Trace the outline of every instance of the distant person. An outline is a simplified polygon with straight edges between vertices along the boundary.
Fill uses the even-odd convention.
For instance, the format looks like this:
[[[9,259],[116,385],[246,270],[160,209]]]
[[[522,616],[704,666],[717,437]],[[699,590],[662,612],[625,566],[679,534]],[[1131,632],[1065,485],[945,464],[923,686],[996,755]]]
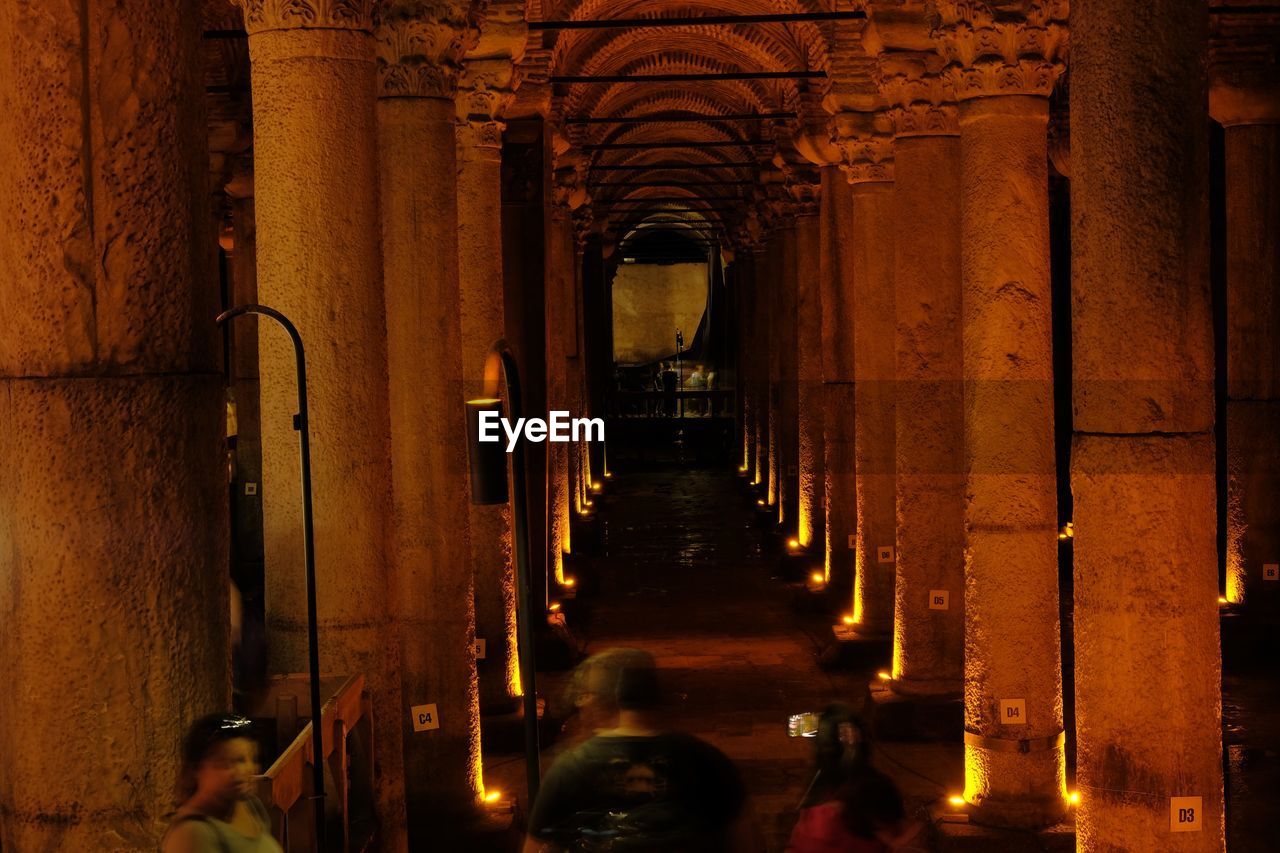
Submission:
[[[651,715],[659,703],[658,680],[652,657],[645,654],[642,659],[630,661],[618,672],[616,696],[617,722],[559,758],[545,777],[530,816],[524,851],[613,851],[635,853],[748,853],[756,849],[743,782],[735,766],[723,753],[692,735],[658,730]]]
[[[870,765],[871,742],[861,721],[844,705],[831,705],[822,715],[815,740],[815,773],[787,848],[788,853],[886,853],[903,849],[919,832],[920,824],[908,821],[902,799],[891,779]]]
[[[209,715],[196,722],[184,739],[178,792],[179,806],[161,843],[162,853],[282,853],[281,847],[272,836],[269,816],[264,805],[254,794],[254,778],[258,773],[258,745],[252,734],[250,721],[242,717],[227,715]]]
[[[670,362],[665,362],[662,368],[661,377],[664,405],[664,414],[670,417],[677,415],[677,395],[678,377],[676,371]]]

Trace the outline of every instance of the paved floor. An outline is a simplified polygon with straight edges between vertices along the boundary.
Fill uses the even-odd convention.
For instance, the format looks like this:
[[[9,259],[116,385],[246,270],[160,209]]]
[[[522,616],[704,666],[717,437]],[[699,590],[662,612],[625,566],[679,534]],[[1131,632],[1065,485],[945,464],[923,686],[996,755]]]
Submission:
[[[794,810],[809,781],[810,741],[785,736],[788,714],[819,709],[831,701],[862,702],[871,672],[824,672],[815,663],[821,624],[806,626],[789,605],[790,590],[770,573],[735,476],[717,471],[651,470],[623,475],[612,481],[602,517],[602,556],[596,563],[600,587],[580,628],[592,653],[620,645],[647,649],[658,659],[671,721],[716,745],[737,763],[749,787],[758,826],[769,851],[782,851],[795,817]],[[960,749],[944,752],[940,769],[938,748],[927,757],[913,755],[912,747],[894,744],[891,751],[904,766],[923,761],[927,775],[945,773],[959,787]],[[902,787],[918,803],[942,795],[942,786],[897,768],[907,776]],[[521,770],[515,761],[486,772],[486,779],[509,778],[516,788]],[[554,696],[566,678],[544,677],[541,693]]]

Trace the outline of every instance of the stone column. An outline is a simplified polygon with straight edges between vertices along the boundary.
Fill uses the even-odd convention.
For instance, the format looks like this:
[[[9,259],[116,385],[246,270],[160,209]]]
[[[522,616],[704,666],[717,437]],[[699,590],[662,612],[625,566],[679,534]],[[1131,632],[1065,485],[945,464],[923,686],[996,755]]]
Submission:
[[[388,616],[390,461],[385,310],[382,285],[375,108],[375,48],[369,4],[323,5],[310,15],[293,6],[266,0],[238,0],[245,13],[252,70],[259,299],[294,320],[307,349],[321,667],[328,673],[366,673],[374,705],[378,813],[392,849],[404,846],[402,719],[408,716],[400,697],[398,642]],[[307,630],[297,436],[291,421],[297,409],[293,350],[286,335],[268,323],[259,323],[267,628],[272,672],[306,672]]]
[[[1084,851],[1221,851],[1224,846],[1220,666],[1215,535],[1214,366],[1208,257],[1206,6],[1174,0],[1075,4],[1070,16],[1073,67],[1070,92],[1072,196],[1073,453],[1077,777],[1082,796],[1077,813],[1077,849]]]
[[[232,347],[230,365],[236,428],[232,490],[234,561],[241,571],[256,577],[263,576],[262,457],[257,317],[249,315],[237,320],[230,332]],[[231,304],[236,306],[258,302],[256,263],[256,219],[253,192],[252,160],[246,156],[236,162],[231,180],[225,187],[231,206],[232,251],[230,256]]]
[[[822,184],[792,184],[791,191],[797,201],[796,232],[796,378],[797,453],[796,534],[800,547],[808,552],[825,546],[823,416],[822,359],[822,255],[820,211]]]
[[[897,561],[892,689],[902,695],[959,695],[962,685],[964,622],[964,507],[961,310],[959,137],[950,87],[937,75],[943,60],[933,53],[895,52],[880,57],[881,89],[893,109],[895,173],[893,211],[895,232],[896,402],[895,413],[896,453]]]
[[[941,3],[934,31],[960,102],[965,470],[967,476],[965,578],[965,797],[980,823],[1036,828],[1057,822],[1066,811],[1058,584],[1057,502],[1054,433],[1047,137],[1048,97],[1061,67],[1059,55],[1066,39],[1066,3],[1043,3],[1025,16],[993,13],[986,2]]]
[[[558,186],[553,189],[557,196],[547,209],[546,293],[545,325],[546,331],[547,410],[569,410],[569,390],[567,373],[566,332],[573,325],[572,282],[573,244],[572,215],[569,205],[570,188]],[[547,442],[548,583],[562,584],[565,578],[564,555],[570,550],[571,476],[568,444]]]
[[[769,414],[771,410],[771,346],[772,335],[768,319],[773,290],[775,286],[772,241],[763,240],[754,247],[756,276],[752,304],[755,347],[751,355],[753,374],[756,378],[753,390],[755,437],[752,483],[763,488],[766,502],[772,504],[774,500],[770,487],[770,456]]]
[[[754,309],[755,289],[755,256],[748,245],[738,245],[734,265],[734,300],[737,327],[734,331],[736,353],[734,378],[740,416],[741,434],[741,457],[738,470],[749,479],[754,476],[754,447],[757,439],[755,421],[755,391],[757,379],[753,370]]]
[[[895,234],[892,138],[889,118],[884,113],[845,113],[836,116],[840,142],[846,158],[845,173],[852,187],[838,223],[848,257],[848,291],[839,310],[851,344],[842,348],[834,378],[843,383],[852,381],[852,399],[842,395],[842,411],[854,410],[853,423],[841,427],[852,432],[853,460],[857,501],[847,529],[857,532],[854,551],[853,619],[858,632],[871,636],[887,636],[893,628],[896,538],[894,369],[895,365]]]
[[[465,399],[483,397],[484,366],[493,343],[505,337],[501,207],[501,164],[503,123],[497,119],[510,96],[511,62],[507,60],[465,63],[464,86],[459,96],[457,192],[462,361]],[[469,507],[470,546],[476,613],[476,638],[484,640],[484,657],[477,661],[481,712],[500,713],[514,710],[521,693],[516,636],[516,593],[510,504]]]
[[[1246,603],[1250,611],[1280,611],[1280,581],[1267,578],[1265,566],[1280,566],[1280,426],[1280,246],[1274,236],[1280,229],[1280,81],[1275,62],[1264,60],[1259,45],[1274,46],[1280,38],[1280,16],[1249,13],[1232,15],[1221,9],[1212,17],[1210,113],[1224,127],[1226,164],[1227,386],[1228,505],[1228,544],[1225,595],[1231,603]]]
[[[377,24],[378,60],[377,126],[388,355],[395,564],[390,589],[402,660],[399,723],[404,741],[405,791],[411,847],[449,837],[479,801],[482,792],[476,667],[472,646],[475,631],[467,475],[461,316],[459,289],[455,96],[466,21],[465,8],[417,0],[393,0],[380,5]],[[435,704],[439,728],[416,731],[410,708]]]
[[[186,728],[199,715],[226,708],[230,700],[225,423],[216,316],[219,303],[208,208],[208,157],[196,3],[152,0],[130,4],[82,0],[59,4],[7,4],[1,14],[0,208],[6,225],[0,238],[0,620],[0,844],[5,851],[154,849],[171,808],[179,745]]]
[[[776,503],[779,528],[786,535],[795,529],[798,452],[797,336],[796,318],[798,281],[796,221],[789,209],[786,217],[774,233],[774,277],[770,323],[772,327],[771,356],[773,369],[769,435],[771,452],[770,474],[773,498]]]

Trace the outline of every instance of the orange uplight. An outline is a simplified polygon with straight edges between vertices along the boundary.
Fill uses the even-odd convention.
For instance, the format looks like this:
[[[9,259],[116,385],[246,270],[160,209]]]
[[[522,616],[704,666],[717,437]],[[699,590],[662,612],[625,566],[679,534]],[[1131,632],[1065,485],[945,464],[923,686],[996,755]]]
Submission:
[[[762,499],[757,499],[757,505],[760,506],[764,506],[765,504],[765,500],[761,498]]]
[[[591,489],[596,492],[602,491],[602,484],[598,481],[594,481],[591,485]]]
[[[1225,605],[1229,603],[1228,599],[1223,596],[1218,596],[1218,603],[1221,605]]]
[[[606,470],[605,475],[604,475],[606,479],[610,479],[613,477],[613,473]]]
[[[842,616],[842,623],[846,625],[853,625],[857,622],[851,614],[846,614]]]
[[[957,806],[957,807],[965,805],[965,801],[963,796],[953,794],[948,797],[948,802],[953,806]]]
[[[1067,796],[1068,802],[1072,805],[1077,805],[1080,801],[1080,795],[1079,791],[1071,791]]]
[[[492,791],[486,791],[483,798],[485,803],[497,803],[501,798],[501,792],[496,790]]]
[[[548,610],[553,613],[561,611],[561,606],[560,602],[553,602],[548,606]]]
[[[576,578],[572,577],[566,577],[563,582],[563,586],[568,587],[574,587],[576,584]]]
[[[790,538],[787,542],[788,548],[792,550],[797,550],[800,546],[800,541],[796,538]]]
[[[891,674],[886,671],[881,671],[876,674],[880,679],[886,681],[891,679]]]
[[[820,585],[825,583],[825,578],[823,573],[815,571],[811,574],[810,579],[814,584]]]

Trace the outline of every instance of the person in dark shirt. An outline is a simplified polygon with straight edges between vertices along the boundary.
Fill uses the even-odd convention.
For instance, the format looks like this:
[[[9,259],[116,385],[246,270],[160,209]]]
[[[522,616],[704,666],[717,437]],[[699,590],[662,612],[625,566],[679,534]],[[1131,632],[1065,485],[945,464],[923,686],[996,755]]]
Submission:
[[[655,728],[650,715],[658,703],[658,684],[651,658],[630,664],[619,673],[617,691],[617,726],[603,730],[556,761],[544,779],[530,817],[525,853],[540,851],[626,851],[630,853],[711,853],[755,850],[744,784],[734,764],[715,747],[689,734],[662,731]]]

